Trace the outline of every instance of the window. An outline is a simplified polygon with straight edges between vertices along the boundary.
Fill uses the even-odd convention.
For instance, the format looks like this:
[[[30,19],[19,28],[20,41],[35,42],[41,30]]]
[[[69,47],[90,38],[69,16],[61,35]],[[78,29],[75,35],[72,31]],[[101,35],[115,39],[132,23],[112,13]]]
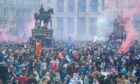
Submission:
[[[9,0],[9,3],[12,4],[13,4],[13,1],[15,0]]]
[[[57,30],[58,32],[57,33],[59,38],[61,39],[63,36],[63,18],[59,17],[58,19],[57,17]]]
[[[85,23],[85,18],[84,17],[80,17],[78,20],[79,24],[78,22],[78,34],[79,36],[83,36],[85,33],[85,26],[86,28]]]
[[[16,26],[15,30],[15,34],[17,34],[19,30],[20,26],[21,25],[17,23]]]
[[[68,8],[67,6],[68,9],[68,12],[74,12],[75,4],[75,0],[68,0],[67,3]]]
[[[47,1],[50,5],[51,1],[51,0],[47,0]]]
[[[4,0],[4,4],[7,4],[7,0]]]
[[[22,16],[24,17],[25,16],[23,7],[22,9]]]
[[[2,2],[2,0],[0,0],[0,5]]]
[[[10,15],[10,8],[7,8],[7,17],[11,16]]]
[[[22,7],[26,7],[25,6],[26,1],[22,0]]]
[[[16,9],[14,7],[13,12],[13,16],[16,17]]]
[[[57,0],[57,12],[59,12],[59,13],[64,11],[64,0]]]
[[[136,29],[139,25],[140,21],[140,15],[138,14],[137,13],[134,17],[134,21],[133,22],[135,26]]]
[[[10,0],[7,0],[7,4],[10,4]]]
[[[1,10],[0,16],[1,15],[3,18],[4,16],[4,7],[2,5]]]
[[[7,8],[4,8],[4,16],[7,17]]]
[[[86,12],[86,0],[79,0],[78,4],[78,8],[79,12]]]
[[[24,11],[24,16],[27,17],[28,15],[28,13],[26,12],[28,12],[26,8]]]
[[[70,17],[68,18],[67,19],[68,23],[67,24],[67,28],[68,34],[73,34],[74,30],[74,18]]]
[[[16,4],[16,0],[12,0],[12,2],[15,6]]]
[[[19,11],[20,10],[16,9],[16,17],[20,16],[19,15]]]
[[[95,36],[97,33],[97,28],[96,21],[98,21],[94,18],[90,18],[90,30],[89,28],[90,32],[89,31],[90,35],[91,36]]]
[[[10,17],[13,17],[14,13],[14,9],[13,7],[11,11],[10,9]]]
[[[22,10],[23,9],[19,8],[19,17],[22,17]]]
[[[104,3],[105,5],[104,0],[102,0],[102,10],[104,11],[105,6]]]
[[[23,12],[25,17],[29,17],[30,15],[30,9],[25,9],[24,12]]]
[[[29,8],[27,13],[30,18],[30,12],[31,14],[30,10]]]
[[[93,12],[97,12],[98,10],[98,0],[90,0],[90,11]]]
[[[11,28],[10,31],[13,35],[14,31],[14,24],[11,24]]]
[[[2,7],[0,4],[0,10],[1,14],[0,12],[0,17],[2,17],[2,12],[3,14]]]
[[[17,6],[21,7],[20,6],[22,5],[22,1],[21,0],[17,0],[16,2]],[[24,0],[24,1],[25,1],[26,0]],[[30,1],[31,0],[29,0],[29,1]]]

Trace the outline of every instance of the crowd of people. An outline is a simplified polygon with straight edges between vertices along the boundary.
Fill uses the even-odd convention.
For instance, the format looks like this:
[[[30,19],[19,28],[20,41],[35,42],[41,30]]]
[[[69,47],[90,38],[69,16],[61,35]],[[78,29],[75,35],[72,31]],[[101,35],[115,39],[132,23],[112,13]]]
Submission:
[[[35,48],[31,47],[30,48],[28,43],[16,44],[18,43],[1,42],[0,45],[0,67],[4,66],[8,67],[7,76],[6,78],[2,78],[4,73],[1,73],[0,74],[0,79],[5,80],[4,79],[9,81],[13,84],[140,84],[139,79],[140,81],[140,45],[138,41],[133,42],[132,46],[127,53],[121,53],[119,50],[121,45],[119,41],[103,42],[93,41],[95,42],[89,41],[84,41],[72,42],[69,46],[68,42],[58,41],[56,41],[54,47],[50,48],[43,48],[42,52],[41,57],[40,59],[37,59],[35,55]],[[3,81],[4,83],[5,84],[6,84],[6,81]],[[0,70],[0,72],[2,72],[2,70]]]

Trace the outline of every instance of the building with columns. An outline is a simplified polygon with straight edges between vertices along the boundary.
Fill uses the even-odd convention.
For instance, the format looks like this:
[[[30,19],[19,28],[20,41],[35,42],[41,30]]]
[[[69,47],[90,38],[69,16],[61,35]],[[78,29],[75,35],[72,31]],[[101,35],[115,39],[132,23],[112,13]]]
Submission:
[[[54,37],[56,37],[58,39],[65,39],[69,36],[75,37],[84,40],[90,40],[94,38],[94,36],[100,36],[101,34],[96,32],[100,32],[103,31],[99,28],[100,26],[101,25],[97,25],[97,18],[101,16],[104,10],[104,0],[42,0],[41,4],[42,2],[43,4],[45,9],[50,8],[54,8],[54,15],[52,17],[52,27],[54,30]]]
[[[27,29],[28,31],[27,26],[30,25],[31,22],[34,18],[34,11],[38,10],[40,6],[40,0],[0,0],[0,30],[2,30],[1,33],[4,31],[6,32],[4,33],[10,36],[19,36],[22,32],[22,34],[26,35]]]
[[[42,0],[41,4],[42,3],[43,3],[45,8],[54,8],[54,15],[52,16],[53,18],[52,28],[54,29],[54,37],[56,37],[58,39],[67,39],[68,36],[76,37],[76,39],[88,40],[92,40],[96,38],[95,37],[99,39],[106,39],[106,38],[113,29],[113,22],[114,20],[117,16],[119,14],[123,11],[121,10],[127,8],[122,6],[124,6],[122,1],[118,0]],[[136,23],[139,23],[140,19],[140,18],[136,18],[138,19],[134,20],[136,28],[136,30],[140,31],[140,26]],[[132,7],[134,7],[135,2],[132,0],[130,0],[128,4]]]

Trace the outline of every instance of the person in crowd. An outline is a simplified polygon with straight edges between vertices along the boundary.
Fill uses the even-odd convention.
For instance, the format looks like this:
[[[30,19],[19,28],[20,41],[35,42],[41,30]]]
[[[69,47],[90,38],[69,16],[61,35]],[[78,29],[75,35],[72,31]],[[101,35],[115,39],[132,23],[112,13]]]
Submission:
[[[95,78],[93,80],[93,84],[99,84],[98,80]]]
[[[43,84],[51,84],[51,81],[50,72],[46,72],[46,74],[43,80]]]
[[[89,84],[89,79],[87,75],[85,75],[84,80],[84,84]]]
[[[122,83],[125,84],[129,84],[129,82],[126,78],[125,75],[122,75]]]
[[[60,79],[61,80],[59,72],[56,72],[55,75],[54,80],[55,84],[60,84],[61,83]]]
[[[19,82],[23,82],[24,84],[28,84],[26,83],[34,81],[34,83],[43,84],[75,84],[128,84],[132,84],[138,82],[139,82],[140,76],[140,43],[138,42],[133,42],[131,47],[129,51],[125,53],[123,53],[119,51],[120,47],[120,42],[111,40],[113,41],[105,42],[101,42],[83,41],[73,42],[73,45],[68,45],[68,43],[66,42],[55,41],[55,46],[51,48],[43,48],[41,56],[42,57],[38,60],[35,55],[35,48],[31,47],[30,48],[28,43],[21,43],[23,44],[8,42],[10,43],[4,42],[0,42],[0,64],[4,65],[5,64],[7,65],[8,69],[7,73],[8,75],[8,80],[11,80],[12,84],[14,84],[18,81]]]
[[[42,72],[42,76],[44,76],[46,72],[47,68],[47,63],[45,61],[45,59],[41,65]]]

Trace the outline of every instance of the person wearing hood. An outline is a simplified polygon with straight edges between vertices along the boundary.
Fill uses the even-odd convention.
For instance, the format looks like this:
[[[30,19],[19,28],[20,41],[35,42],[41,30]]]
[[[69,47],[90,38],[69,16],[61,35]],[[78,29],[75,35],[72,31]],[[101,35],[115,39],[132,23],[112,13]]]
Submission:
[[[84,84],[89,84],[89,79],[87,75],[85,75],[84,80]]]
[[[47,72],[44,79],[43,84],[50,84],[50,80],[51,80],[50,76],[50,72]]]

